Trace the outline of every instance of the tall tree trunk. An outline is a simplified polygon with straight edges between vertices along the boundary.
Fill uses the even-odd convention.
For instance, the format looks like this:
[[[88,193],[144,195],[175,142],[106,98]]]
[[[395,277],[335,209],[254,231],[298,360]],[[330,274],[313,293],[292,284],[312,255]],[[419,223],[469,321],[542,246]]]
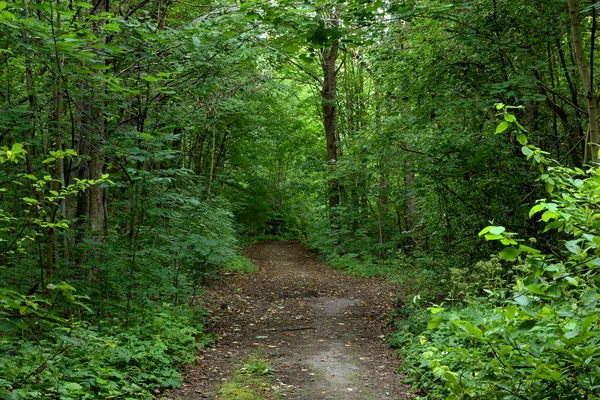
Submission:
[[[38,101],[35,89],[31,60],[28,53],[25,54],[25,73],[28,99],[31,112],[30,116],[31,122],[31,130],[26,128],[23,132],[24,148],[26,152],[26,169],[28,174],[32,174],[33,168],[31,150],[30,142],[34,128],[35,114],[38,108]],[[23,0],[24,15],[25,19],[29,18],[29,5],[28,0]],[[29,35],[27,34],[24,41],[29,42]]]
[[[89,178],[93,180],[101,179],[104,172],[105,160],[105,155],[103,147],[103,142],[106,124],[104,109],[104,103],[100,100],[103,96],[104,87],[100,87],[99,92],[92,107],[92,123],[96,130],[97,140],[90,140],[91,145],[89,171]],[[99,235],[104,235],[107,227],[107,223],[105,213],[105,200],[104,191],[101,185],[97,183],[92,186],[90,192],[89,221],[90,230]],[[107,0],[97,0],[92,10],[93,13],[96,17],[100,17],[101,13],[105,12],[107,7]],[[96,34],[101,35],[102,27],[105,21],[100,18],[95,24],[95,28]]]
[[[579,103],[576,89],[571,78],[566,62],[566,58],[560,41],[556,39],[555,44],[557,48],[560,62],[567,83],[569,88],[570,98],[575,110],[576,121],[574,123],[576,129],[571,129],[569,123],[568,125],[565,118],[564,120],[567,125],[565,131],[569,132],[569,139],[570,143],[569,150],[577,146],[583,136],[583,129],[581,124],[582,114],[580,111]],[[581,167],[583,163],[583,155],[585,151],[586,144],[583,142],[581,154],[571,150],[571,157],[575,166]]]
[[[325,131],[330,178],[328,182],[329,188],[329,204],[332,209],[340,204],[340,194],[339,181],[333,176],[338,155],[338,147],[336,130],[337,120],[336,92],[337,80],[337,68],[336,64],[338,53],[339,44],[336,39],[329,48],[325,47],[321,49],[321,65],[324,79],[322,84],[321,99],[322,105],[323,123]]]
[[[585,159],[587,162],[587,153],[591,154],[591,162],[598,162],[598,137],[599,133],[598,118],[598,97],[593,88],[593,57],[591,57],[590,70],[588,72],[588,66],[586,61],[581,31],[579,11],[576,0],[567,0],[569,12],[573,44],[580,75],[582,80],[584,92],[587,100],[588,110],[588,133]],[[594,10],[593,19],[593,25],[591,41],[593,55],[595,29],[595,25],[596,15]]]

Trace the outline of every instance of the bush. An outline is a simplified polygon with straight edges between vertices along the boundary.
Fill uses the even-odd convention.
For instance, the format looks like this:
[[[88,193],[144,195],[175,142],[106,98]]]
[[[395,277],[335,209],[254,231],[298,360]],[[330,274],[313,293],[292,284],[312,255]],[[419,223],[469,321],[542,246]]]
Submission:
[[[545,254],[501,226],[488,226],[479,233],[489,241],[497,241],[506,246],[499,254],[505,268],[514,272],[514,278],[509,292],[503,289],[504,285],[492,274],[486,275],[489,297],[485,299],[466,296],[467,306],[449,308],[433,307],[429,310],[434,314],[417,340],[409,337],[404,352],[408,359],[409,372],[421,378],[421,384],[430,388],[429,398],[466,399],[598,399],[600,391],[600,332],[598,328],[600,313],[598,288],[600,284],[600,219],[597,212],[600,201],[600,167],[591,167],[586,171],[567,168],[545,158],[546,154],[533,145],[526,145],[527,139],[518,128],[519,141],[523,144],[522,152],[534,162],[541,174],[539,180],[546,186],[548,198],[540,199],[530,212],[530,218],[539,214],[543,232],[556,231],[561,243],[552,247],[552,254]],[[421,375],[413,368],[416,364],[429,370]],[[480,288],[467,285],[462,289],[471,293]],[[508,113],[505,121],[515,121]],[[400,342],[406,335],[400,335],[396,340]],[[462,282],[465,277],[455,272]]]
[[[35,398],[87,399],[106,398],[152,398],[157,390],[181,386],[181,376],[178,368],[182,363],[193,362],[196,348],[204,345],[211,339],[202,334],[202,321],[193,321],[194,314],[191,310],[165,305],[157,307],[145,323],[126,330],[116,328],[106,323],[94,325],[57,318],[49,325],[34,322],[28,329],[26,325],[0,333],[0,348],[4,356],[0,360],[0,399]],[[7,299],[5,294],[0,299]]]

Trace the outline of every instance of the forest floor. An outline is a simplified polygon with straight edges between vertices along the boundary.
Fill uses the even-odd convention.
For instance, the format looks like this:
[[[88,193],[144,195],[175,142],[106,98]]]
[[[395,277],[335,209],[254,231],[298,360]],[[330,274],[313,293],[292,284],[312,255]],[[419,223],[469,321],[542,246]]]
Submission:
[[[206,293],[205,306],[212,311],[206,326],[207,332],[217,335],[217,340],[197,354],[197,363],[187,369],[183,387],[167,394],[166,398],[170,400],[220,398],[219,391],[239,374],[243,365],[253,359],[269,360],[272,368],[258,398],[319,400],[324,399],[410,399],[409,387],[400,383],[402,377],[396,373],[401,363],[395,352],[385,344],[386,324],[396,297],[395,288],[382,279],[362,279],[349,276],[319,261],[316,256],[298,242],[275,242],[264,242],[247,249],[244,253],[259,268],[255,274],[231,274],[216,282]]]

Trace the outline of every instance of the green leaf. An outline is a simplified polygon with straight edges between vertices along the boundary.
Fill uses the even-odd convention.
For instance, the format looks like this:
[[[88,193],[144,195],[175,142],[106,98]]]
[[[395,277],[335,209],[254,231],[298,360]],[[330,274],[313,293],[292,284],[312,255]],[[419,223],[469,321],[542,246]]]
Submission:
[[[507,261],[512,261],[516,259],[519,255],[520,254],[519,250],[513,247],[507,247],[500,251],[498,255],[501,259]]]
[[[543,233],[544,233],[553,229],[557,229],[561,228],[564,224],[564,221],[562,220],[557,220],[550,223],[544,228]]]
[[[494,226],[488,231],[492,234],[497,235],[501,235],[506,230],[505,227],[501,226]]]
[[[579,326],[576,326],[574,329],[569,331],[564,334],[564,337],[567,339],[572,339],[578,336],[580,332]]]
[[[486,240],[490,241],[495,240],[500,240],[505,239],[504,236],[496,234],[491,234],[489,233],[484,236]]]
[[[528,319],[530,320],[526,320],[521,323],[518,328],[518,331],[527,331],[531,330],[536,324],[537,322],[536,320]]]
[[[469,321],[459,320],[455,320],[451,322],[457,326],[464,330],[467,333],[479,339],[483,339],[483,333],[480,328],[476,327],[478,326],[473,326]]]
[[[434,329],[438,327],[441,323],[443,321],[443,317],[441,316],[437,316],[432,318],[428,321],[427,328],[430,329]]]
[[[486,227],[479,232],[478,235],[480,237],[485,234],[489,232],[493,227],[494,226],[488,226]]]
[[[505,309],[505,315],[506,319],[511,320],[515,317],[517,309],[514,305],[510,304],[508,304]]]
[[[506,113],[504,116],[505,121],[510,122],[515,122],[517,121],[516,117],[512,114]]]
[[[523,245],[519,245],[519,250],[526,252],[533,255],[537,255],[541,254],[541,251],[528,246]]]
[[[524,307],[526,307],[530,303],[529,299],[526,295],[517,293],[514,294],[513,300],[518,304]]]
[[[70,391],[80,391],[82,388],[82,386],[77,383],[73,382],[67,382],[62,385],[64,388]]]
[[[119,32],[120,32],[121,29],[119,24],[115,23],[109,23],[104,26],[104,30],[108,31]]]
[[[581,298],[586,306],[587,307],[589,307],[594,306],[598,301],[599,299],[596,288],[590,288],[583,294]]]
[[[535,153],[527,146],[523,146],[521,149],[522,153],[526,156],[529,157]]]
[[[552,219],[555,219],[559,217],[560,215],[559,213],[552,211],[548,210],[544,212],[541,217],[542,221],[547,222]]]
[[[527,136],[521,133],[518,133],[516,137],[517,137],[517,141],[522,145],[524,146],[527,145],[528,141]]]
[[[560,286],[561,285],[553,285],[548,289],[547,294],[548,295],[554,298],[558,298],[562,297],[562,290]]]
[[[568,276],[564,278],[567,282],[574,286],[578,287],[579,286],[579,282],[575,279],[572,277]]]
[[[579,240],[573,240],[565,242],[565,247],[572,253],[576,255],[579,255],[581,252],[581,250],[578,244]]]
[[[502,121],[497,127],[495,131],[495,134],[499,134],[505,131],[509,127],[509,123],[505,121]]]
[[[434,315],[439,313],[443,311],[445,309],[442,307],[432,307],[428,309]]]
[[[529,212],[529,218],[530,218],[537,213],[545,209],[544,205],[540,204],[538,204],[531,208],[531,209]]]

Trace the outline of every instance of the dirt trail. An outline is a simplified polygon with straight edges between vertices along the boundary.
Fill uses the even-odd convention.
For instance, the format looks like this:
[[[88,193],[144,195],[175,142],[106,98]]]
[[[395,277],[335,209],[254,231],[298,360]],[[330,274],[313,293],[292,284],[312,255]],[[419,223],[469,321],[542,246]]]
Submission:
[[[297,242],[264,242],[245,251],[259,269],[257,273],[249,275],[231,275],[218,282],[207,294],[207,305],[213,312],[207,324],[208,331],[218,334],[219,338],[213,346],[204,350],[198,357],[198,365],[187,371],[187,382],[184,387],[169,394],[168,399],[215,399],[220,386],[241,364],[245,357],[256,355],[268,358],[272,364],[274,372],[272,381],[285,399],[319,400],[324,399],[410,399],[407,386],[400,384],[401,377],[395,373],[399,365],[399,360],[392,349],[386,346],[384,340],[384,326],[396,295],[393,287],[380,279],[361,279],[350,277],[319,262],[313,254]]]

